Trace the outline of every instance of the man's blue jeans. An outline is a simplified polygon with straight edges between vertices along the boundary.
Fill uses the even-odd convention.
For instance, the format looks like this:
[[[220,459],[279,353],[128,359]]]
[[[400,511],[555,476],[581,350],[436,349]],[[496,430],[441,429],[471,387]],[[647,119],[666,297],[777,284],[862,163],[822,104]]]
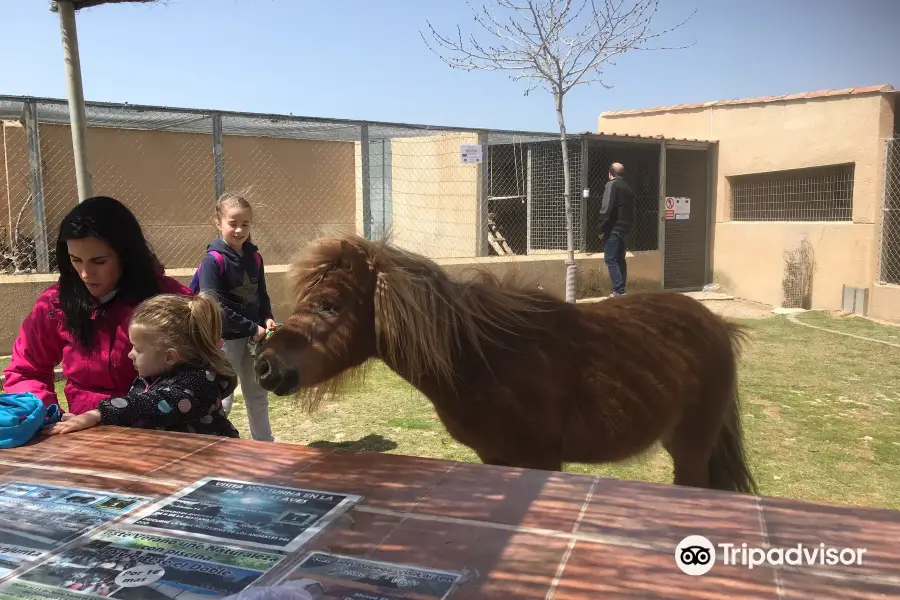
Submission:
[[[614,292],[620,294],[624,294],[626,289],[627,272],[626,257],[626,249],[627,233],[619,231],[610,231],[606,236],[606,241],[604,249],[604,260],[607,267]]]

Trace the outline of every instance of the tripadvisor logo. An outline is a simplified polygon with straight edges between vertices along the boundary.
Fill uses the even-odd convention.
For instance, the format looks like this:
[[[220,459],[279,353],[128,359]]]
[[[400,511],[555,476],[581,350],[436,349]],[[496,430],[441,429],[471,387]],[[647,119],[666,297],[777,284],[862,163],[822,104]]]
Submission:
[[[709,573],[716,561],[716,548],[706,537],[698,535],[691,535],[686,537],[676,546],[675,555],[675,562],[682,572],[692,576],[697,576]]]
[[[730,543],[722,543],[715,545],[706,537],[698,535],[686,536],[675,548],[675,562],[681,571],[694,577],[708,573],[717,562],[727,566],[739,565],[752,569],[757,566],[804,565],[812,566],[861,565],[866,548],[839,548],[826,546],[823,542],[813,547],[800,544],[787,548],[762,548],[749,546],[745,543],[738,545]]]

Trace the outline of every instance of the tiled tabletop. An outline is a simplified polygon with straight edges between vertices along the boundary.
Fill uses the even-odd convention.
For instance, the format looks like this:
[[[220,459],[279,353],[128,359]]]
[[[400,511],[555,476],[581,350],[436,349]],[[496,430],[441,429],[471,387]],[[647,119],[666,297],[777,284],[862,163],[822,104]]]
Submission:
[[[124,491],[162,498],[206,475],[363,495],[363,500],[299,551],[320,550],[378,560],[463,572],[467,579],[450,595],[450,600],[494,599],[703,598],[900,598],[900,512],[825,505],[561,473],[505,468],[386,454],[365,453],[109,427],[100,427],[74,434],[45,438],[21,448],[0,450],[0,478]],[[694,577],[681,573],[674,561],[675,547],[686,535],[704,535],[713,542],[765,548],[811,547],[866,548],[862,565],[755,567],[716,564],[708,574]]]

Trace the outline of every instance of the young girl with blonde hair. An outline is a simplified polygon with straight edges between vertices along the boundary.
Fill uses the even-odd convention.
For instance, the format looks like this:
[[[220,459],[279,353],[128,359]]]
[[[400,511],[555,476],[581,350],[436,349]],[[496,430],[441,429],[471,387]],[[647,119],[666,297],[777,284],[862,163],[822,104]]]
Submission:
[[[129,328],[129,338],[133,347],[129,355],[138,374],[126,396],[102,399],[97,408],[48,427],[46,433],[53,435],[69,433],[100,425],[110,425],[203,434],[236,438],[240,435],[225,414],[222,402],[236,388],[236,378],[225,355],[218,347],[222,326],[220,307],[212,295],[202,293],[196,296],[162,294],[143,301],[133,313]]]

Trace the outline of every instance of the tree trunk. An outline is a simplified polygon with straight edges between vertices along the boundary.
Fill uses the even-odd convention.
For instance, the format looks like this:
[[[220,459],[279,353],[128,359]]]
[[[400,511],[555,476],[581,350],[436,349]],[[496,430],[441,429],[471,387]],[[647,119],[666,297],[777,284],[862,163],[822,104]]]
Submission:
[[[563,95],[554,92],[558,121],[560,130],[564,183],[564,202],[566,221],[567,249],[565,290],[566,302],[575,303],[577,272],[577,266],[574,259],[574,234],[573,215],[571,199],[571,185],[570,168],[566,130],[563,111]]]

